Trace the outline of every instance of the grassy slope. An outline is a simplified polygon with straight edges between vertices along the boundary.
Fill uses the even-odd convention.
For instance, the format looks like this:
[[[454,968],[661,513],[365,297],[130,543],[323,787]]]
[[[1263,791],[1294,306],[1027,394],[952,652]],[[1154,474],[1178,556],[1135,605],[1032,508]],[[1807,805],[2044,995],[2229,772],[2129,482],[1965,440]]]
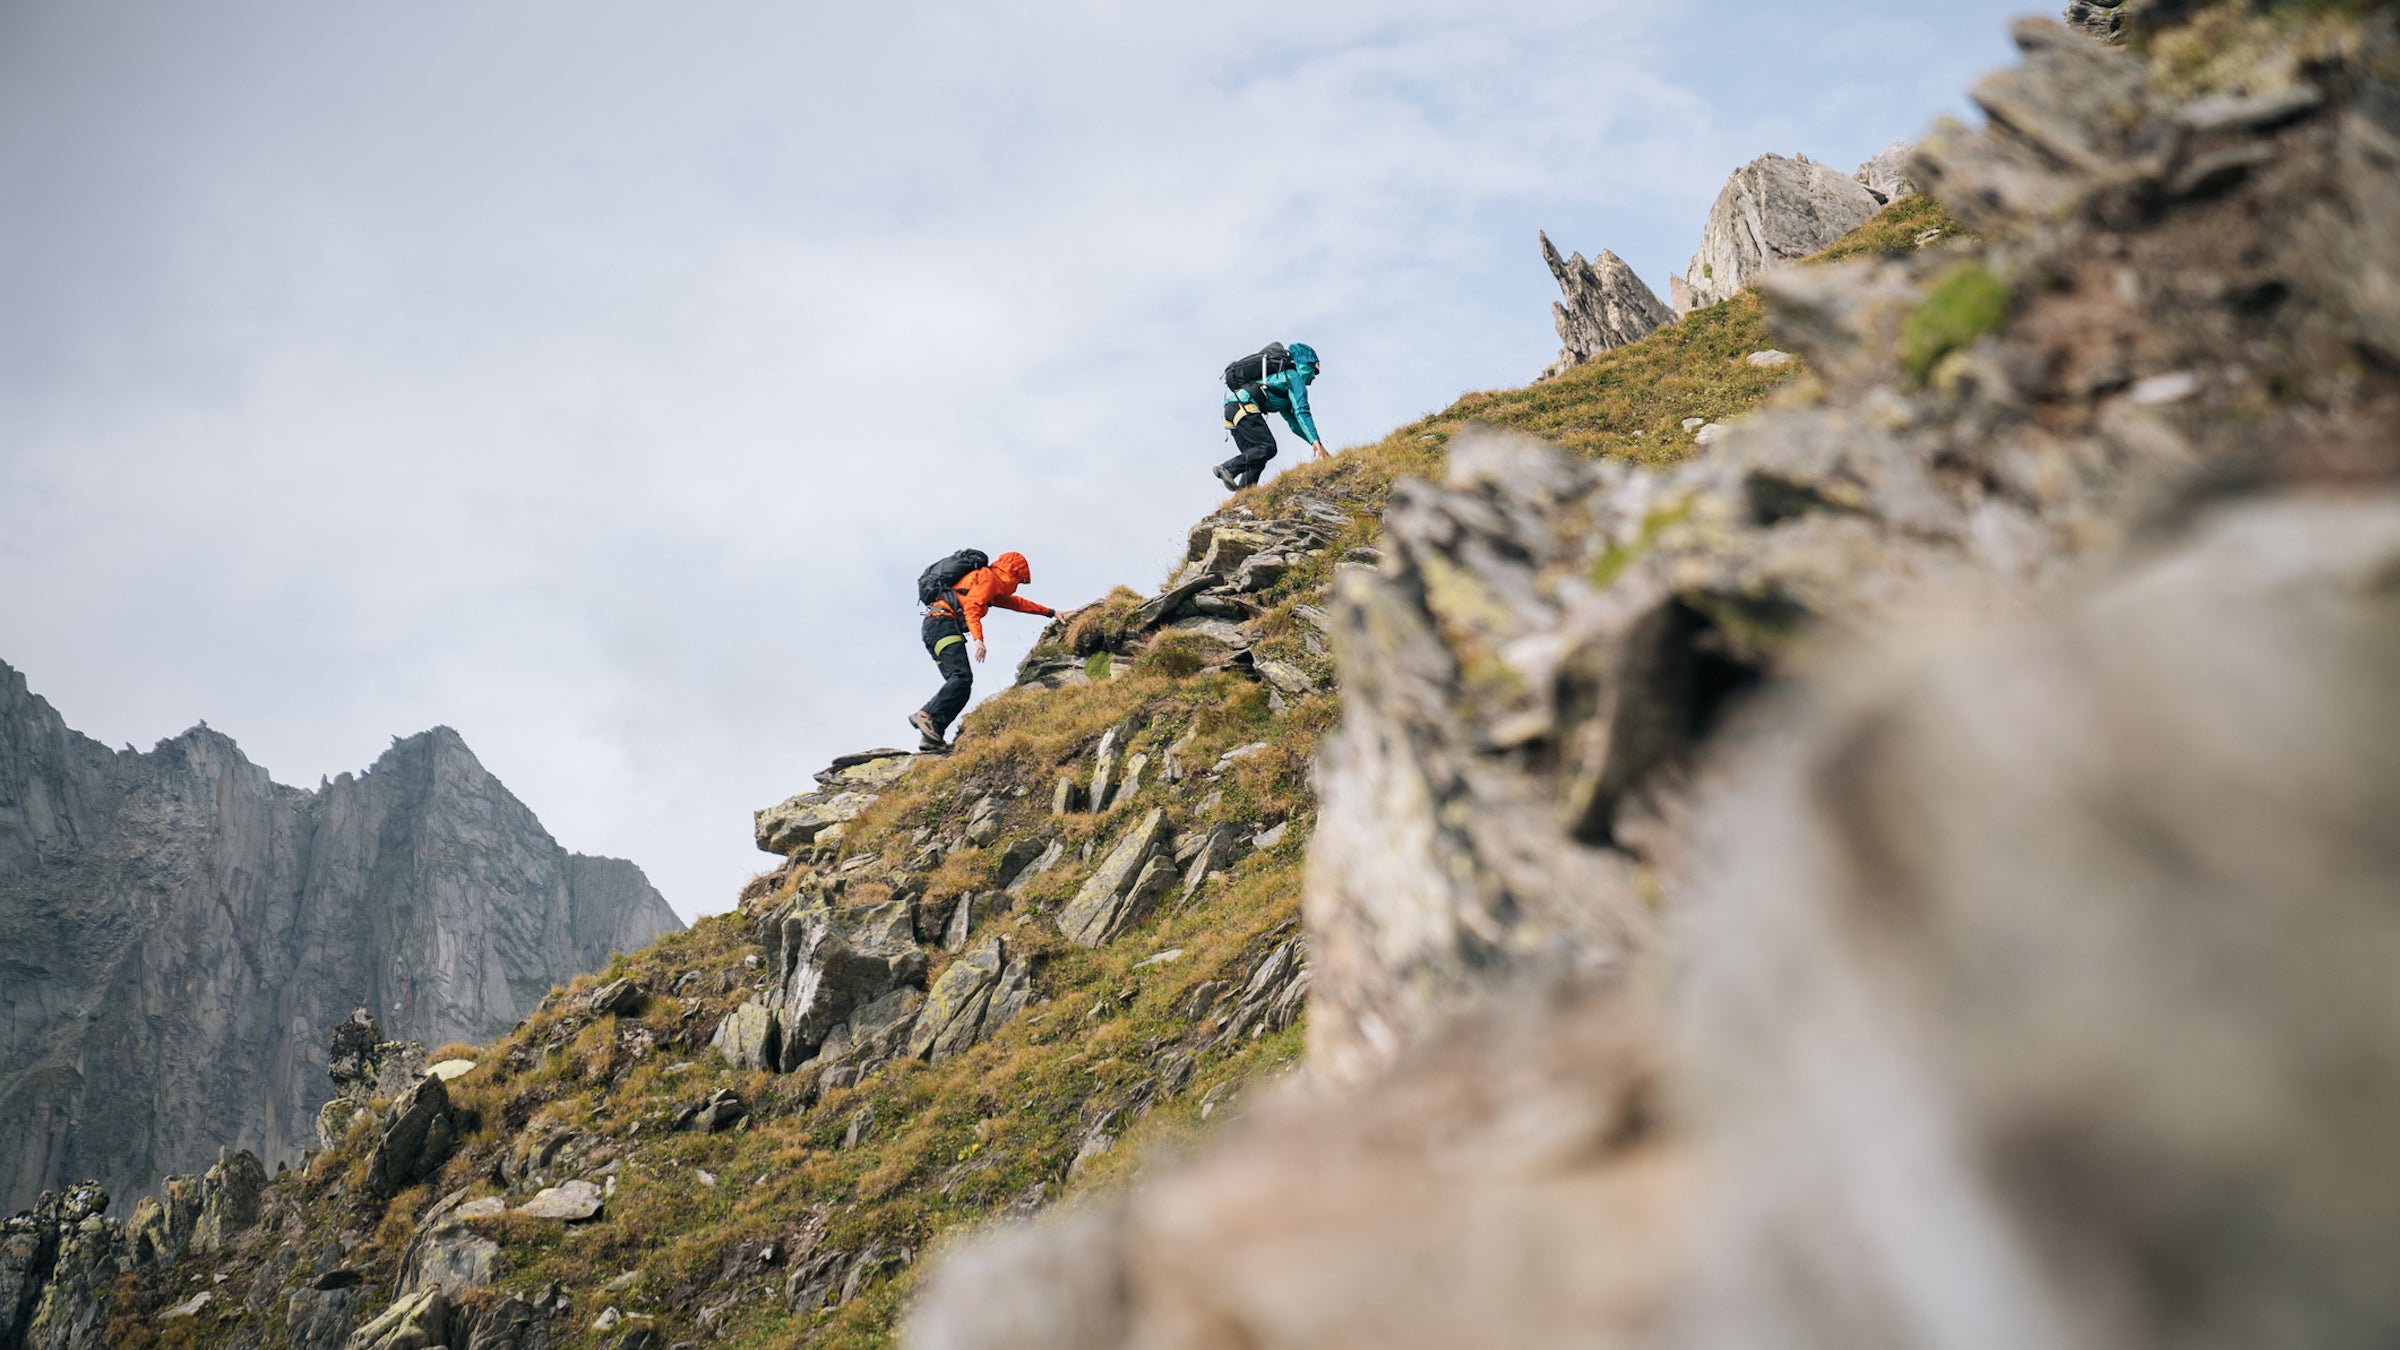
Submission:
[[[1160,1094],[1121,1145],[1069,1177],[1079,1146],[1101,1114],[1144,1093],[1164,1055],[1196,1050],[1206,1033],[1183,1009],[1203,981],[1239,981],[1298,925],[1302,859],[1314,808],[1306,777],[1318,740],[1338,719],[1338,697],[1317,693],[1274,712],[1263,686],[1229,673],[1198,671],[1187,643],[1156,644],[1113,678],[1058,690],[1011,689],[968,715],[957,754],[919,767],[846,831],[842,860],[875,854],[865,874],[901,869],[923,830],[954,825],[987,792],[1005,802],[995,846],[962,850],[912,880],[936,898],[985,885],[1001,844],[1030,837],[1065,840],[1069,862],[1041,879],[995,927],[1040,962],[1035,1006],[991,1041],[937,1066],[904,1061],[819,1099],[808,1076],[727,1072],[705,1046],[719,1018],[747,995],[753,920],[715,915],[577,985],[629,974],[654,993],[640,1017],[586,1022],[561,998],[490,1048],[456,1050],[482,1063],[453,1093],[479,1120],[438,1184],[495,1194],[490,1165],[523,1135],[568,1128],[601,1138],[586,1167],[617,1156],[619,1190],[601,1221],[570,1228],[512,1216],[486,1223],[505,1250],[493,1298],[560,1283],[574,1299],[562,1344],[605,1344],[590,1322],[604,1306],[656,1315],[664,1343],[717,1336],[729,1346],[886,1344],[917,1267],[900,1264],[837,1309],[793,1311],[782,1305],[782,1266],[741,1271],[741,1244],[914,1254],[964,1224],[1122,1178],[1142,1157],[1199,1135],[1203,1104],[1298,1061],[1299,1026],[1205,1052],[1181,1088]],[[1667,464],[1689,450],[1683,418],[1728,419],[1757,407],[1801,369],[1756,370],[1739,359],[1767,345],[1756,295],[1746,294],[1545,383],[1464,397],[1449,408],[1324,462],[1300,465],[1236,500],[1275,516],[1304,491],[1341,501],[1358,517],[1346,536],[1269,591],[1259,651],[1324,673],[1329,662],[1292,607],[1319,597],[1344,547],[1371,540],[1390,483],[1437,471],[1446,439],[1469,421],[1516,428],[1591,454]],[[371,1308],[383,1302],[416,1218],[440,1196],[422,1186],[380,1206],[362,1196],[368,1135],[360,1131],[278,1184],[270,1210],[291,1216],[246,1250],[187,1260],[172,1271],[127,1278],[120,1307],[155,1309],[224,1273],[216,1317],[118,1317],[110,1338],[121,1346],[220,1344],[276,1330],[282,1301],[238,1312],[258,1261],[278,1240],[317,1247],[339,1233],[365,1238],[344,1264],[382,1272]],[[1090,870],[1075,858],[1088,840],[1096,858],[1128,823],[1155,805],[1182,825],[1294,823],[1281,842],[1099,952],[1067,945],[1046,920]],[[1061,773],[1089,782],[1092,748],[1105,729],[1136,715],[1145,721],[1130,750],[1153,755],[1150,785],[1104,816],[1049,816],[1050,789]],[[1949,222],[1920,199],[1883,213],[1834,252],[1895,251]],[[753,1106],[746,1128],[709,1137],[667,1132],[673,1111],[727,1085]],[[1158,754],[1189,730],[1196,735],[1185,762],[1204,767],[1236,744],[1269,743],[1213,780],[1158,783]],[[754,882],[744,906],[755,914],[807,879],[800,869]],[[1121,591],[1082,622],[1106,626],[1134,601]],[[860,1146],[842,1147],[848,1123],[864,1108],[876,1122]],[[862,882],[843,902],[883,899],[889,887]]]

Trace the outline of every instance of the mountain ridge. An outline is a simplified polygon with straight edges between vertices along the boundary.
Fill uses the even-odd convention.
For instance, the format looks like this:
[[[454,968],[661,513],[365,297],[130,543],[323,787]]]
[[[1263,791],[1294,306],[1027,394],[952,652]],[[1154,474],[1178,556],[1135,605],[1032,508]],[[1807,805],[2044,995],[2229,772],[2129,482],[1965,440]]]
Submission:
[[[313,1145],[327,1034],[354,1006],[371,1005],[401,1033],[435,1041],[478,1039],[514,1022],[560,980],[681,925],[634,866],[565,851],[447,725],[399,738],[362,774],[341,773],[314,791],[276,782],[227,735],[200,723],[145,750],[114,750],[77,731],[11,666],[0,669],[0,941],[7,1071],[0,1081],[0,1199],[14,1209],[71,1180],[98,1179],[129,1199],[236,1146],[287,1163]],[[488,898],[525,912],[478,914]]]

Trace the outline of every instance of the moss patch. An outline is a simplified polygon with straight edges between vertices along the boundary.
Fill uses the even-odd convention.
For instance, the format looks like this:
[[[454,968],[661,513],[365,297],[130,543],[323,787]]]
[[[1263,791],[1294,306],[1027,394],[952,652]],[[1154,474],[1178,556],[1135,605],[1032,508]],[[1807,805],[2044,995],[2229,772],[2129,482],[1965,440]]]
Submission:
[[[1964,262],[1947,270],[1903,326],[1901,341],[1904,367],[1919,384],[1926,383],[1938,361],[1951,353],[1963,350],[1985,334],[1998,330],[2006,320],[2012,299],[2008,285],[1980,263]]]

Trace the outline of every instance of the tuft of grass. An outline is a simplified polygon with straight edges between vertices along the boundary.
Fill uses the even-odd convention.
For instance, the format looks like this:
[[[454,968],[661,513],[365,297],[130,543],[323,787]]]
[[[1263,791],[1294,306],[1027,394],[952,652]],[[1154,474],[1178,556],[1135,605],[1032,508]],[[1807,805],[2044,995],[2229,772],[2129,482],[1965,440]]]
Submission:
[[[1896,202],[1829,247],[1805,261],[1810,264],[1823,264],[1863,256],[1895,257],[1976,238],[1932,197],[1921,194]]]

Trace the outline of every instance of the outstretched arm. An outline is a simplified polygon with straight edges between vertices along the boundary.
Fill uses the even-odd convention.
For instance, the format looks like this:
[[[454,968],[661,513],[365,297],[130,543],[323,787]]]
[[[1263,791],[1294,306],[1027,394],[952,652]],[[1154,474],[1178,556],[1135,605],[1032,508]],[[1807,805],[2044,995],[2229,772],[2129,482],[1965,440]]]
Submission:
[[[1296,370],[1285,376],[1285,389],[1289,397],[1290,409],[1284,414],[1296,435],[1321,449],[1321,442],[1308,401],[1307,384]]]
[[[996,597],[992,603],[996,607],[1003,608],[1018,612],[1055,617],[1057,612],[1049,607],[1012,594],[1004,596]]]

